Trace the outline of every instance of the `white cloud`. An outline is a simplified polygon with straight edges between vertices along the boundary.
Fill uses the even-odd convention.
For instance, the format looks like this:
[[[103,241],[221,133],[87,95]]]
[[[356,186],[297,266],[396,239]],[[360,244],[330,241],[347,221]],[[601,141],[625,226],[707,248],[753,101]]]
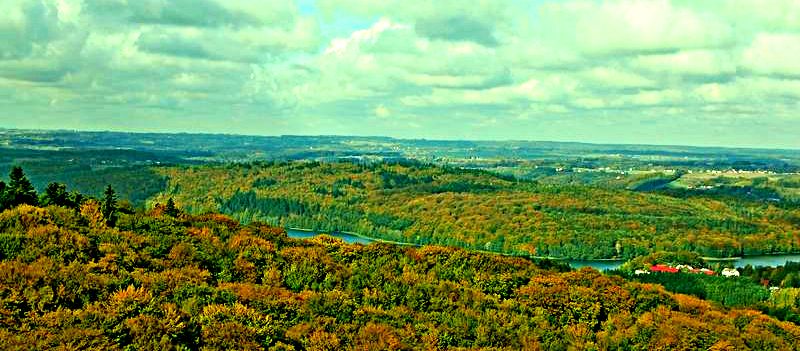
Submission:
[[[410,27],[403,25],[394,23],[386,18],[382,18],[370,27],[366,29],[354,31],[349,37],[343,38],[333,38],[330,43],[323,53],[326,55],[342,55],[348,51],[358,51],[361,45],[368,43],[375,43],[380,35],[387,30],[392,30],[407,29]]]
[[[800,34],[768,34],[762,33],[755,37],[752,43],[742,54],[742,63],[745,68],[759,74],[773,75],[782,75],[800,77]]]
[[[607,88],[645,88],[654,86],[656,83],[636,73],[620,69],[605,67],[596,67],[586,71],[583,75],[586,78],[582,81],[587,85],[592,85],[600,89]]]
[[[645,71],[659,74],[680,75],[703,76],[711,76],[735,74],[737,70],[736,62],[729,51],[715,50],[687,50],[671,54],[653,55],[640,55],[633,59],[631,63],[632,67]]]
[[[573,1],[548,3],[542,7],[541,16],[546,25],[545,31],[553,31],[562,33],[564,37],[553,38],[574,43],[579,49],[589,54],[610,55],[641,53],[655,53],[685,49],[693,49],[723,47],[730,45],[733,39],[730,25],[709,14],[674,5],[668,0],[628,0],[597,2],[577,0]]]

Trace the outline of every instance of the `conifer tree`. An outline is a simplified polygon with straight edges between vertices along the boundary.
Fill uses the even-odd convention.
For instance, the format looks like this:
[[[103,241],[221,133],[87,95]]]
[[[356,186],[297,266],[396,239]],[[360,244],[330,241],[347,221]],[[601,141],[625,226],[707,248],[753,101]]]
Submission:
[[[169,198],[166,205],[165,212],[166,214],[170,216],[175,217],[179,214],[179,211],[176,206],[172,198]]]
[[[68,199],[68,195],[66,191],[66,185],[56,182],[52,182],[47,185],[43,198],[39,202],[44,205],[69,206]]]
[[[21,204],[38,205],[38,198],[35,189],[24,173],[23,168],[16,166],[12,168],[9,177],[9,183],[7,187],[8,188],[6,197],[7,207],[13,207]]]
[[[7,200],[6,191],[7,186],[6,186],[5,182],[1,181],[0,182],[0,211],[2,211],[6,209],[6,204]]]
[[[85,202],[86,199],[85,199],[84,195],[77,191],[73,190],[70,194],[68,198],[69,203],[71,207],[78,209],[79,209],[81,205]]]
[[[115,223],[117,206],[117,197],[114,190],[109,184],[104,192],[104,198],[101,209],[103,215],[106,219],[109,226],[111,226]]]

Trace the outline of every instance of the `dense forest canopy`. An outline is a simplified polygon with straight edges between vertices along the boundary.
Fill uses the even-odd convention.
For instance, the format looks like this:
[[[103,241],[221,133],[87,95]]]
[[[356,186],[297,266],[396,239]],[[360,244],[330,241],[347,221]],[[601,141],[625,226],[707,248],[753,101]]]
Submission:
[[[325,235],[309,241],[289,239],[283,229],[256,223],[241,225],[224,215],[167,214],[163,205],[147,213],[120,214],[115,224],[109,225],[98,201],[87,201],[78,209],[56,206],[41,208],[24,204],[0,213],[0,338],[7,349],[75,348],[104,350],[129,349],[409,350],[416,349],[610,349],[655,350],[689,349],[796,350],[800,328],[751,310],[722,308],[694,297],[669,293],[657,285],[633,283],[589,269],[567,272],[541,269],[528,259],[478,253],[437,246],[415,248],[392,245],[350,245]]]
[[[734,198],[679,197],[589,186],[539,183],[477,170],[436,166],[411,162],[378,164],[299,162],[274,162],[216,166],[185,166],[157,169],[168,181],[167,189],[150,202],[164,202],[170,196],[181,206],[194,213],[221,211],[245,222],[262,221],[277,225],[323,230],[351,231],[388,240],[421,244],[439,244],[515,254],[572,258],[630,258],[660,250],[688,250],[707,256],[722,257],[766,253],[800,251],[800,209],[767,202],[742,200]]]

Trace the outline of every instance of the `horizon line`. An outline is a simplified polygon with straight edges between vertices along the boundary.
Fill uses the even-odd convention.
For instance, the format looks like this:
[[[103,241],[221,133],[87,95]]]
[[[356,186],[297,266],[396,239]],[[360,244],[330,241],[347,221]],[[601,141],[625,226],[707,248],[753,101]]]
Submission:
[[[102,130],[55,128],[12,128],[0,127],[0,131],[60,132],[91,133],[115,133],[138,134],[185,135],[204,135],[275,138],[280,137],[301,137],[376,138],[411,141],[433,141],[456,142],[496,142],[503,143],[522,142],[541,143],[574,144],[606,146],[628,146],[661,147],[712,148],[725,149],[782,151],[800,152],[800,147],[763,147],[741,146],[675,144],[662,144],[594,142],[567,140],[545,140],[523,139],[474,139],[418,138],[398,137],[383,135],[360,135],[338,134],[245,134],[218,132],[207,132],[203,131],[195,132],[171,131],[118,130]]]

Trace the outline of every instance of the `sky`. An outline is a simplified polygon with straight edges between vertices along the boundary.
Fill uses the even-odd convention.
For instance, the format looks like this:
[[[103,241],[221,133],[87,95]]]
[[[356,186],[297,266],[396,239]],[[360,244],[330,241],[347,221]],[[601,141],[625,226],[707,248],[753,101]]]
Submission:
[[[202,132],[267,135],[379,135],[405,138],[527,140],[800,148],[800,0],[622,0],[618,1],[366,0],[0,0],[0,128],[23,128],[173,132]]]

